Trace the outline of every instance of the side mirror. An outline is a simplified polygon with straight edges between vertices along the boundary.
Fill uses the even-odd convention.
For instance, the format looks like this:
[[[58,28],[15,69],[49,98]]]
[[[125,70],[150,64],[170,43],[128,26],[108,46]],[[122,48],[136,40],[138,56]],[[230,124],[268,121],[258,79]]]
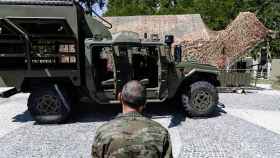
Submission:
[[[149,84],[149,79],[145,78],[145,79],[140,80],[140,83],[145,86]]]
[[[174,36],[172,35],[166,35],[165,38],[165,42],[170,48],[173,42],[174,44]]]

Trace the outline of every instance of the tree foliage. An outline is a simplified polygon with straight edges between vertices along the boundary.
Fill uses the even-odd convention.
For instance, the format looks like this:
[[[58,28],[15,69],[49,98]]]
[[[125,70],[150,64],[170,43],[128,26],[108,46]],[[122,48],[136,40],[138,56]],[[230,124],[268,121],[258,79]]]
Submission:
[[[280,1],[276,0],[257,0],[255,1],[251,0],[247,2],[246,7],[245,7],[241,9],[245,10],[249,7],[250,11],[255,12],[260,20],[265,24],[265,26],[272,30],[280,32]],[[272,53],[272,57],[280,57],[280,39],[274,39],[270,41],[269,40],[270,50]],[[265,46],[266,44],[267,43],[262,43],[261,46]],[[258,51],[258,47],[254,52]]]
[[[151,15],[156,14],[157,6],[157,4],[155,0],[110,0],[107,5],[108,9],[108,10],[106,13],[106,15],[111,16],[125,16],[142,15]]]

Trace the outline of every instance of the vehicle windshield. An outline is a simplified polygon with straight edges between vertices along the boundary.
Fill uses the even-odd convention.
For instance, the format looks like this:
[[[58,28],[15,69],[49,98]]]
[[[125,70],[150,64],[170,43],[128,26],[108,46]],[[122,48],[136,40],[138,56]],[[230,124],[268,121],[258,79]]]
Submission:
[[[160,53],[160,49],[158,46],[154,45],[129,46],[128,46],[124,46],[118,46],[117,48],[118,50],[116,54],[116,63],[119,68],[124,71],[125,70],[129,72],[123,72],[126,73],[131,72],[130,78],[136,80],[138,80],[149,79],[149,83],[148,87],[157,87],[158,85],[158,80],[157,82],[158,74],[158,64]],[[126,68],[121,68],[122,64],[124,67]],[[124,65],[123,64],[127,63],[128,64]]]

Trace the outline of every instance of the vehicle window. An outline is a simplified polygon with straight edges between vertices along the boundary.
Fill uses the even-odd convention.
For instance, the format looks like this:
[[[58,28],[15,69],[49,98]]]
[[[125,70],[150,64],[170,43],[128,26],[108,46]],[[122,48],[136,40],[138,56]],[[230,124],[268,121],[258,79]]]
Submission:
[[[149,79],[149,83],[148,87],[157,87],[158,85],[157,78],[158,80],[158,66],[159,52],[159,48],[155,46],[144,46],[140,47],[134,47],[130,50],[132,50],[132,59],[133,75],[133,79],[139,80],[148,79]]]
[[[119,46],[115,48],[116,52],[116,64],[117,66],[120,70],[121,75],[120,76],[122,81],[131,80],[131,79],[140,81],[146,79],[150,80],[149,81],[149,85],[146,86],[149,88],[153,88],[158,86],[158,64],[160,48],[156,46],[147,45],[137,46],[130,46],[127,45],[123,46]]]
[[[107,80],[112,80],[114,77],[114,68],[115,70],[114,64],[113,51],[112,47],[104,46],[94,46],[92,49],[92,61],[94,69],[94,76],[96,84],[98,89],[111,88],[112,88],[113,85],[107,84],[101,84],[109,81]]]
[[[162,59],[164,59],[168,61],[172,61],[173,59],[173,57],[171,53],[170,48],[169,48],[166,46],[161,46],[160,49],[160,51]]]
[[[161,52],[161,56],[168,56],[168,51],[166,51],[166,47],[162,46],[160,48]]]

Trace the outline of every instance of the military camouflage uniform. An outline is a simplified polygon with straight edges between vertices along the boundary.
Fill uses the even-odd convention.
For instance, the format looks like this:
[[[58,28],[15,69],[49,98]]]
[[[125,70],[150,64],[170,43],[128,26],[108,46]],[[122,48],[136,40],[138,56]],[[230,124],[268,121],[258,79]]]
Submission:
[[[172,158],[172,150],[170,138],[167,130],[158,123],[147,118],[136,112],[132,112],[124,114],[120,114],[117,118],[110,122],[105,124],[98,129],[96,134],[95,141],[92,147],[92,157],[95,158]]]

